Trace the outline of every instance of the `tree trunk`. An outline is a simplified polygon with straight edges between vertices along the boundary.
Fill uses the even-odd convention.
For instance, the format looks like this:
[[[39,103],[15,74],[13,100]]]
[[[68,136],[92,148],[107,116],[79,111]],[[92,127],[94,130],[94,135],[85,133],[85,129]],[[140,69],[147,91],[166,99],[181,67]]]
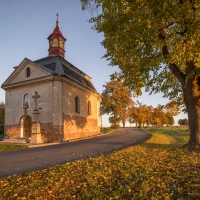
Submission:
[[[186,87],[183,87],[184,100],[186,105],[186,107],[188,114],[189,124],[190,136],[188,144],[188,148],[191,150],[197,148],[199,145],[200,147],[200,77],[198,77],[196,76],[188,81]]]
[[[123,128],[125,128],[125,121],[123,119]]]

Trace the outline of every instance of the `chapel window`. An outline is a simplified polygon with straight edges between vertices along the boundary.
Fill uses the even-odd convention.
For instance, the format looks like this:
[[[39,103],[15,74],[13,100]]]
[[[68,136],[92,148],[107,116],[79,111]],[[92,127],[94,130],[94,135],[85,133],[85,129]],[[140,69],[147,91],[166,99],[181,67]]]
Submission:
[[[23,109],[28,109],[30,106],[30,100],[29,95],[27,92],[24,96],[23,101]]]
[[[75,98],[75,111],[78,113],[80,113],[80,100],[78,96]]]
[[[60,48],[64,49],[64,45],[62,41],[59,42],[60,46],[59,44]]]
[[[26,76],[27,78],[30,77],[30,68],[28,66],[26,69]]]
[[[58,40],[55,38],[53,41],[53,47],[58,47]]]
[[[91,115],[91,103],[92,102],[88,101],[88,115]]]

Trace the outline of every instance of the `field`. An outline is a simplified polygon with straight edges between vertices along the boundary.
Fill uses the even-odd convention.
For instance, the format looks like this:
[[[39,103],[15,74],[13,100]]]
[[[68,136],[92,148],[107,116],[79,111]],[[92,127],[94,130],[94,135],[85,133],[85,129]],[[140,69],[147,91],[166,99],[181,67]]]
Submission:
[[[11,176],[5,179],[0,179],[0,199],[85,199],[99,199],[103,200],[108,199],[118,199],[122,200],[141,199],[180,199],[195,199],[200,199],[200,152],[188,152],[183,145],[187,143],[188,139],[188,131],[183,129],[175,128],[172,131],[166,128],[154,129],[148,128],[144,130],[152,133],[152,137],[144,143],[118,151],[108,155],[95,158],[91,158],[87,160],[81,160],[74,162],[56,166],[50,168],[29,173],[22,175],[17,175]]]

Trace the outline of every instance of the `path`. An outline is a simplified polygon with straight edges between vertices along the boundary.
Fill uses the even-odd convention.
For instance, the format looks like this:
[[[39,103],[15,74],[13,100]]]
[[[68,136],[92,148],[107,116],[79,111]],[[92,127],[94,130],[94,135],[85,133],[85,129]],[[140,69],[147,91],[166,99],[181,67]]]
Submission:
[[[46,146],[35,148],[25,149],[21,150],[0,152],[0,179],[14,174],[22,174],[28,172],[45,168],[58,164],[62,164],[73,161],[83,158],[95,157],[101,154],[107,154],[112,152],[118,149],[124,148],[141,142],[149,138],[151,136],[147,133],[146,133],[139,129],[129,128],[116,130],[112,133],[101,136],[73,142],[57,144],[57,145]]]

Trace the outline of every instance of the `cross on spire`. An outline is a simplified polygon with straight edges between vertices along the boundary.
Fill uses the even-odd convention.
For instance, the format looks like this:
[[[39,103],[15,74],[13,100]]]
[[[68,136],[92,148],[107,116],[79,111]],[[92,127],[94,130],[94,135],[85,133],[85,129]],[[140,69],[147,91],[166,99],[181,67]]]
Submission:
[[[57,17],[56,23],[58,26],[59,21],[58,20],[58,14],[59,16],[58,12],[56,15]]]

